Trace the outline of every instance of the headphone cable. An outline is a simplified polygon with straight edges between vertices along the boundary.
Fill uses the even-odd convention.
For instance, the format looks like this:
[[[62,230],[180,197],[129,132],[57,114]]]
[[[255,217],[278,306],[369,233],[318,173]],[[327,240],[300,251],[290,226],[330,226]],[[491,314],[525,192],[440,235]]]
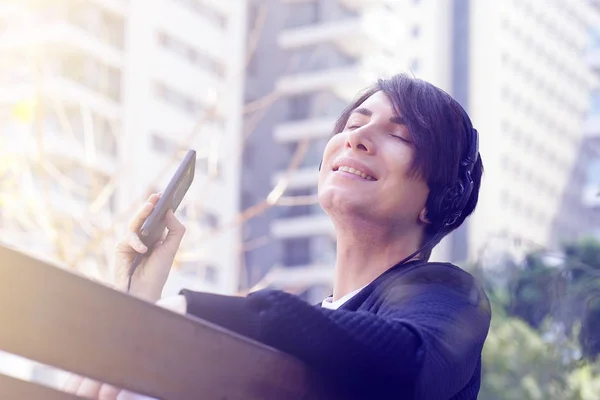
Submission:
[[[129,293],[131,288],[132,278],[135,271],[141,262],[144,256],[143,254],[137,253],[133,260],[131,264],[128,272],[127,293]]]

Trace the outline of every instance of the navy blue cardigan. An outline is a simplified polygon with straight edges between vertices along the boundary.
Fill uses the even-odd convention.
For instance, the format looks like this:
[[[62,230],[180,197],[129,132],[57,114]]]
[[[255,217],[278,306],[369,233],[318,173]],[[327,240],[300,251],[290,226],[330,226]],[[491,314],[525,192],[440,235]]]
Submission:
[[[489,328],[491,316],[490,304],[482,288],[470,274],[449,263],[427,263],[420,261],[413,261],[404,265],[391,268],[363,289],[336,311],[309,304],[296,296],[278,290],[261,290],[244,297],[226,296],[182,290],[188,304],[188,313],[221,326],[295,356],[328,380],[343,387],[359,398],[380,399],[472,400],[477,398],[481,379],[481,353]]]

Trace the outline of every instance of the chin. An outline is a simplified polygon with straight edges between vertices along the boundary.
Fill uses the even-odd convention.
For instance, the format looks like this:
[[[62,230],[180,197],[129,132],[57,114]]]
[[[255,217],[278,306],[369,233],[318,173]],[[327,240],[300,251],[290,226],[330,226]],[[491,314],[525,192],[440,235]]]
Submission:
[[[373,201],[366,198],[366,196],[356,196],[356,194],[351,196],[339,190],[332,190],[335,188],[331,188],[319,192],[319,201],[321,206],[326,213],[331,216],[338,215],[364,215],[362,216],[368,215],[369,211],[373,209]]]

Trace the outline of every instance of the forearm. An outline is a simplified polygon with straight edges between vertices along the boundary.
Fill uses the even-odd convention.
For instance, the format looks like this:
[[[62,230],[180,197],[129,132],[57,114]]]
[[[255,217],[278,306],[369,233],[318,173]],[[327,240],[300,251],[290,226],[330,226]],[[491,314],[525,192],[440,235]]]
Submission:
[[[413,379],[420,363],[420,339],[410,327],[401,322],[383,318],[370,313],[360,313],[343,310],[332,311],[313,306],[292,295],[277,291],[262,291],[252,294],[247,298],[183,291],[188,299],[188,313],[269,345],[297,357],[312,367],[328,371],[328,374],[336,374],[355,378],[376,375],[382,377],[390,376],[384,365],[394,364],[394,378],[397,383],[402,383]],[[401,364],[396,366],[398,359],[404,360]]]
[[[452,382],[434,389],[437,396],[451,394],[468,382],[475,368],[489,324],[488,315],[479,311],[453,292],[442,286],[418,295],[422,288],[413,286],[412,295],[399,306],[383,304],[379,313],[343,310],[330,310],[313,306],[292,295],[278,291],[259,291],[244,298],[185,291],[188,313],[264,343],[294,356],[326,374],[330,380],[339,380],[357,385],[356,389],[370,387],[402,393],[412,393],[418,383],[426,389],[439,375]]]

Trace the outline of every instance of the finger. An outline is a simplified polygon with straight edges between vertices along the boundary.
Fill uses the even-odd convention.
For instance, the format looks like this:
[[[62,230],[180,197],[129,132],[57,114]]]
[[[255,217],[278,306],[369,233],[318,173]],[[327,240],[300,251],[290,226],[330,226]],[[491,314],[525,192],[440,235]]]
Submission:
[[[107,384],[103,384],[101,388],[98,397],[99,400],[117,400],[119,394],[120,394],[121,390],[113,386]]]
[[[159,199],[162,193],[163,192],[157,192],[159,193],[154,193],[152,194],[148,197],[147,202],[151,203],[155,205],[156,203]]]
[[[179,245],[185,233],[186,229],[185,224],[184,226],[174,214],[172,210],[169,209],[165,216],[165,221],[167,229],[167,234],[163,242],[171,243],[170,242],[178,243],[176,244]]]
[[[64,383],[62,387],[62,390],[68,393],[77,393],[77,391],[84,378],[80,376],[73,374],[69,374],[69,375]]]
[[[118,253],[138,253],[145,254],[148,250],[147,246],[145,246],[141,240],[136,232],[129,232],[126,236],[117,243],[115,250]]]
[[[160,252],[164,252],[165,256],[174,258],[180,245],[186,229],[184,225],[174,216],[172,211],[168,210],[165,216],[165,220],[167,227],[167,233],[164,239],[158,247]],[[155,244],[155,250],[157,250],[157,246]]]
[[[132,248],[137,252],[142,254],[146,253],[148,249],[147,246],[145,246],[136,232],[130,232],[130,233],[127,238],[128,239],[127,241],[128,245]]]
[[[153,249],[155,249],[161,246],[164,242],[168,234],[168,229],[165,228],[165,229],[162,234],[160,239],[154,244]]]
[[[154,208],[155,203],[150,202],[146,202],[138,211],[129,224],[129,231],[134,232],[138,232],[141,227]]]
[[[102,384],[96,381],[92,380],[86,377],[82,382],[77,391],[76,394],[80,396],[92,399],[97,399],[101,388]]]

